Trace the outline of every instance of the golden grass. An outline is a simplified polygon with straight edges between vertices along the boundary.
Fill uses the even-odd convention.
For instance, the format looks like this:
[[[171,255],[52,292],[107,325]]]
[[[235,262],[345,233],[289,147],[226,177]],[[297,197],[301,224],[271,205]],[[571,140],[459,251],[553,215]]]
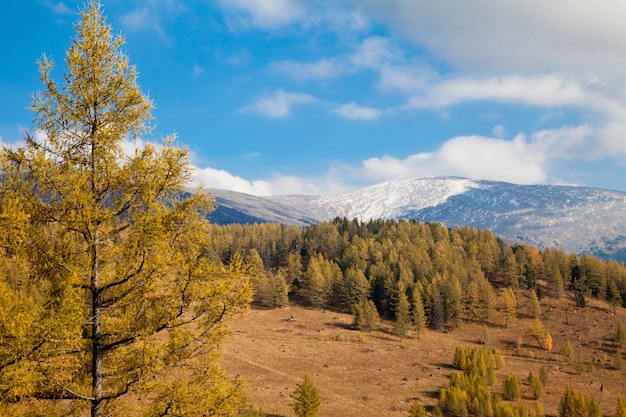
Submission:
[[[310,373],[321,392],[323,402],[318,416],[406,416],[412,402],[417,398],[429,407],[436,403],[439,389],[453,371],[451,365],[455,347],[461,345],[478,345],[483,333],[482,323],[466,323],[448,331],[429,331],[418,340],[414,336],[401,340],[392,334],[392,323],[383,322],[381,330],[373,332],[358,332],[350,329],[351,315],[291,306],[275,310],[251,310],[246,317],[232,323],[233,332],[224,346],[224,368],[232,377],[245,376],[248,381],[248,393],[252,401],[270,416],[293,416],[290,395],[306,373]],[[605,415],[613,415],[617,396],[626,394],[626,371],[613,369],[611,364],[616,347],[612,340],[617,319],[626,322],[625,309],[619,309],[616,317],[609,306],[591,301],[585,309],[571,310],[566,325],[564,306],[572,304],[570,300],[542,300],[542,321],[554,339],[554,349],[550,352],[542,350],[530,339],[523,339],[521,348],[532,353],[531,357],[513,355],[518,347],[518,340],[532,322],[532,318],[521,316],[511,327],[500,326],[503,320],[496,316],[488,329],[488,345],[499,349],[504,355],[505,367],[497,373],[498,381],[491,389],[499,392],[503,378],[510,373],[518,375],[525,381],[529,371],[537,375],[542,364],[548,369],[550,380],[541,399],[547,415],[555,415],[560,397],[567,385],[597,399]],[[579,358],[594,365],[593,370],[581,374],[575,370]],[[572,343],[574,353],[569,357],[563,353],[568,339]],[[529,405],[534,403],[528,392],[523,398]]]

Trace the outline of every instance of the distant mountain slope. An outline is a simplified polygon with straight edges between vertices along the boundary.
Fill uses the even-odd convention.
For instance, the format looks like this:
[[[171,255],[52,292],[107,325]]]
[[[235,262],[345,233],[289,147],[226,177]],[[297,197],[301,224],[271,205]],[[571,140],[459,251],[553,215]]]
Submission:
[[[225,190],[208,190],[208,192],[214,196],[217,207],[215,211],[209,216],[210,220],[218,224],[245,223],[251,224],[256,223],[270,222],[304,226],[316,223],[320,220],[313,218],[302,212],[296,207],[291,207],[285,206],[266,197],[259,197],[237,192]],[[309,196],[300,196],[301,200],[306,200]]]
[[[425,222],[439,221],[451,227],[456,225],[490,229],[502,238],[544,247],[555,246],[578,253],[588,252],[600,257],[626,261],[626,193],[585,187],[535,185],[531,186],[488,181],[479,181],[453,177],[417,178],[390,181],[351,192],[324,196],[296,196],[254,197],[243,194],[218,190],[213,191],[221,206],[264,221],[303,225],[340,217],[355,218],[365,221],[376,218],[389,219],[415,219]]]

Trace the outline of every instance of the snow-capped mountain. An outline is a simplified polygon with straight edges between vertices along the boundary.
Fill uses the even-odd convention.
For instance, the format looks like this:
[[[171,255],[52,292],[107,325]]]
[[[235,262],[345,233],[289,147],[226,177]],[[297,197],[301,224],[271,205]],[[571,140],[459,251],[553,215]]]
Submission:
[[[556,246],[579,254],[585,252],[604,258],[613,258],[626,261],[626,193],[593,188],[568,186],[518,185],[501,182],[481,181],[452,177],[437,177],[394,180],[351,192],[333,195],[256,197],[238,193],[213,190],[219,206],[218,211],[231,210],[249,218],[241,218],[235,222],[249,222],[270,221],[301,225],[342,217],[364,221],[372,219],[416,219],[423,222],[441,222],[449,226],[474,226],[480,229],[489,229],[504,239],[537,245],[541,247]]]

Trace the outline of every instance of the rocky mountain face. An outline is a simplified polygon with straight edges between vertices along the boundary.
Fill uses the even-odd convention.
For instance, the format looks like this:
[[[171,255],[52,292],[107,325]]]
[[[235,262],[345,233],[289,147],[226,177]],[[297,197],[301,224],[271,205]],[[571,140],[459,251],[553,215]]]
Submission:
[[[422,222],[441,222],[450,227],[457,225],[488,229],[507,241],[527,243],[541,247],[555,246],[580,254],[586,252],[605,259],[626,260],[626,193],[594,188],[567,186],[523,185],[449,177],[394,180],[343,194],[316,196],[287,196],[257,197],[230,191],[212,190],[219,208],[211,217],[217,223],[279,222],[286,224],[305,225],[338,217],[367,221],[371,219],[416,219]]]

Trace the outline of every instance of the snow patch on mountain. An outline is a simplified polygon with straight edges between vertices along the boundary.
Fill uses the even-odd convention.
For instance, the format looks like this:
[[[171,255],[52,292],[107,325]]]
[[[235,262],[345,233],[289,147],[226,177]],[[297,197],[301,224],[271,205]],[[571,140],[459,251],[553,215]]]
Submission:
[[[279,202],[292,208],[297,208],[308,213],[312,217],[322,221],[338,217],[366,221],[373,219],[393,219],[406,218],[407,210],[414,211],[442,204],[452,196],[463,194],[471,189],[482,187],[479,182],[464,178],[446,177],[414,178],[399,180],[394,180],[350,192],[302,199],[298,196],[269,197],[274,201]]]
[[[316,196],[235,197],[236,193],[215,191],[223,206],[251,214],[255,217],[283,223],[304,225],[333,219],[337,217],[367,221],[371,219],[414,219],[424,222],[440,222],[449,226],[473,226],[480,229],[488,229],[504,239],[543,247],[556,246],[580,254],[586,252],[601,257],[626,261],[626,193],[585,187],[533,185],[519,185],[500,182],[482,181],[453,177],[435,177],[394,180],[358,190],[334,195]]]

